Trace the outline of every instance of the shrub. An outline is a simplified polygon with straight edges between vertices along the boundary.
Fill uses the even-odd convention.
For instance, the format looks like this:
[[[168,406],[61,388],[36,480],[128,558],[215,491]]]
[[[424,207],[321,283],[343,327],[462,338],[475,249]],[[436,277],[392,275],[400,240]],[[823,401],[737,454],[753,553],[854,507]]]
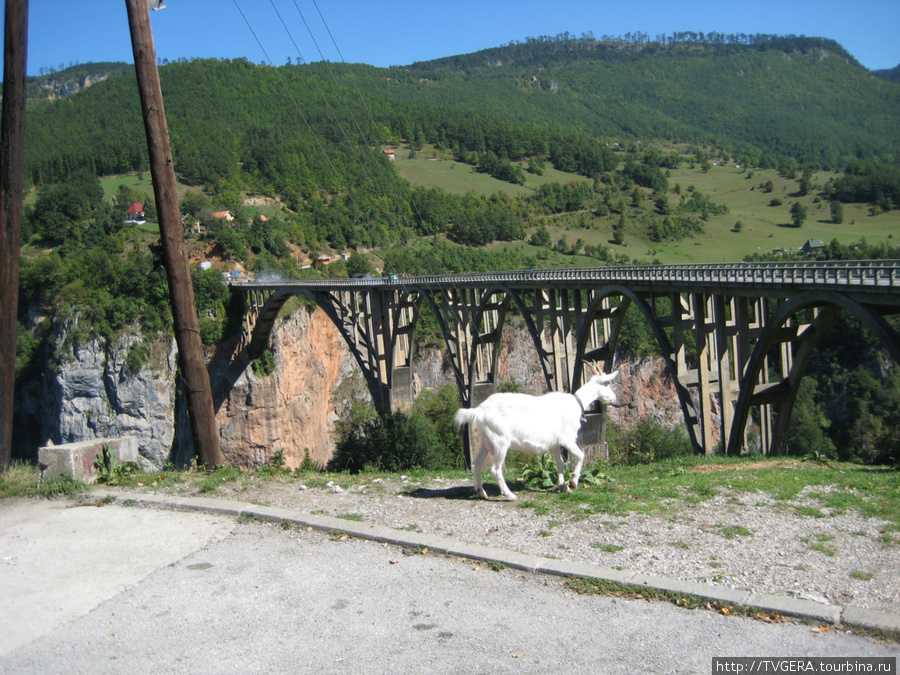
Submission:
[[[444,457],[434,427],[423,414],[415,412],[410,415],[398,412],[373,419],[346,434],[344,438],[338,441],[335,453],[328,466],[330,471],[348,471],[358,473],[364,470],[398,472],[421,468],[440,468]]]
[[[254,374],[260,377],[264,377],[275,371],[275,361],[273,352],[270,350],[265,350],[261,356],[250,363]]]
[[[668,430],[653,418],[645,417],[636,427],[624,431],[614,429],[610,443],[610,459],[612,463],[633,465],[644,464],[671,458],[692,455],[692,446],[686,433],[680,426]]]

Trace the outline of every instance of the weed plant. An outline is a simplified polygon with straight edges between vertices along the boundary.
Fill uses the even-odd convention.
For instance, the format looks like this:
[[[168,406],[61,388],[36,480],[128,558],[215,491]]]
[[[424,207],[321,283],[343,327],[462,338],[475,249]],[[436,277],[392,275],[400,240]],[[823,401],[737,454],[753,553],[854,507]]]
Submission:
[[[41,482],[37,489],[37,495],[46,498],[55,498],[60,497],[69,498],[73,498],[86,494],[90,491],[90,487],[83,481],[79,479],[66,476],[60,476],[49,480]]]

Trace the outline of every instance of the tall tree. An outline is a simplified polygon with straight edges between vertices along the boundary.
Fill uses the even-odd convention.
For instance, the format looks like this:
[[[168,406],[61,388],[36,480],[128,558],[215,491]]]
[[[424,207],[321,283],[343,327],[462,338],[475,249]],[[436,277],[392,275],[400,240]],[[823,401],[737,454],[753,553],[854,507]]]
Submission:
[[[795,202],[791,208],[790,211],[792,222],[795,227],[801,227],[806,220],[808,211],[807,207],[799,202]]]

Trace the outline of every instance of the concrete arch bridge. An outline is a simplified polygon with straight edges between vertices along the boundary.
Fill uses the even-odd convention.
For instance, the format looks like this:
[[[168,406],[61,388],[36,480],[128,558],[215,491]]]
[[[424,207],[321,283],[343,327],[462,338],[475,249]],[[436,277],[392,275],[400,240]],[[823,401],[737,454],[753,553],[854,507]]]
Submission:
[[[463,404],[473,407],[495,391],[501,335],[509,312],[518,312],[532,337],[549,391],[575,391],[586,377],[588,361],[610,371],[626,313],[638,312],[649,326],[674,383],[691,442],[697,452],[714,453],[717,437],[728,454],[738,454],[746,448],[748,421],[752,414],[760,429],[760,450],[766,454],[785,451],[788,423],[801,378],[824,331],[840,312],[849,312],[880,340],[896,362],[900,362],[900,336],[885,318],[900,312],[900,260],[876,261],[753,263],[605,267],[428,276],[231,283],[232,290],[243,294],[245,302],[243,346],[254,359],[266,349],[277,314],[291,296],[300,295],[318,304],[334,322],[359,364],[379,413],[401,410],[411,406],[414,332],[424,306],[436,316]],[[605,454],[605,410],[588,412],[581,436],[582,447],[595,456]]]

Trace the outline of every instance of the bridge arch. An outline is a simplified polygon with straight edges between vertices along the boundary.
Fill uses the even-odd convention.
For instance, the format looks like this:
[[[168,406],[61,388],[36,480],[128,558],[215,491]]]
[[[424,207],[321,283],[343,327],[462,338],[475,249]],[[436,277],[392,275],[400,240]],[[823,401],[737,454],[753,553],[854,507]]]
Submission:
[[[800,383],[815,349],[828,327],[842,311],[847,311],[860,321],[890,352],[895,362],[900,363],[900,337],[880,313],[840,293],[814,291],[801,294],[782,303],[760,335],[741,380],[733,424],[727,449],[727,454],[740,454],[751,407],[758,405],[777,405],[775,425],[765,453],[782,454],[786,450],[789,421]],[[771,351],[779,347],[782,352],[782,379],[774,384],[759,384],[765,379],[762,372]],[[791,327],[791,320],[801,312],[812,309],[815,313],[811,322],[804,326]],[[799,344],[796,349],[791,348],[792,343]]]
[[[614,284],[598,288],[593,294],[586,312],[578,330],[576,357],[576,377],[580,377],[583,370],[582,363],[589,358],[590,331],[595,320],[605,318],[610,319],[606,344],[599,348],[595,347],[594,353],[600,355],[607,370],[611,369],[622,324],[626,314],[633,307],[649,325],[658,346],[660,355],[671,378],[679,401],[689,439],[695,451],[702,452],[702,447],[698,440],[695,425],[692,421],[698,419],[689,390],[682,384],[677,362],[672,358],[675,351],[654,308],[647,301],[645,297],[624,285]],[[615,310],[611,310],[608,300],[617,297],[621,300]]]

